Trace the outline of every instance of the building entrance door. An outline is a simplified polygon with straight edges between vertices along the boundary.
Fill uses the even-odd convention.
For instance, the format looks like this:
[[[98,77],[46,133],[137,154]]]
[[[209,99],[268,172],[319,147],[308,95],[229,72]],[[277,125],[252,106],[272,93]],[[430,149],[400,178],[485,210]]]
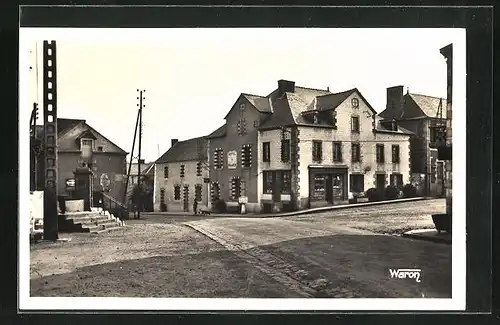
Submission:
[[[327,176],[325,180],[325,194],[327,202],[332,203],[334,202],[333,192],[333,188],[332,175],[327,175]]]
[[[335,175],[331,175],[331,184],[330,188],[332,189],[332,202],[342,201],[345,199],[344,196],[344,175],[342,174],[333,174]]]
[[[273,171],[273,181],[272,196],[273,202],[280,202],[281,200],[281,183],[282,181],[279,172]]]
[[[385,174],[377,174],[376,177],[376,189],[379,191],[383,191],[385,187]]]

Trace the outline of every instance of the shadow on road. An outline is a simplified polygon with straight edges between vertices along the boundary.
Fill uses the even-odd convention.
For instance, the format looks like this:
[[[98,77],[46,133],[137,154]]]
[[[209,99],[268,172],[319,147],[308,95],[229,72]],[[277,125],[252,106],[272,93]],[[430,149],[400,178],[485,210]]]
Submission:
[[[381,235],[334,235],[296,239],[253,248],[243,251],[253,258],[245,261],[229,251],[225,250],[192,254],[168,255],[164,252],[155,252],[160,256],[82,267],[71,273],[48,276],[31,280],[31,296],[167,297],[260,298],[296,298],[301,297],[291,289],[277,282],[274,278],[255,267],[256,263],[271,266],[274,270],[316,290],[316,297],[363,298],[423,298],[440,298],[451,297],[451,246]],[[418,268],[422,270],[420,284],[413,279],[390,279],[389,268]]]

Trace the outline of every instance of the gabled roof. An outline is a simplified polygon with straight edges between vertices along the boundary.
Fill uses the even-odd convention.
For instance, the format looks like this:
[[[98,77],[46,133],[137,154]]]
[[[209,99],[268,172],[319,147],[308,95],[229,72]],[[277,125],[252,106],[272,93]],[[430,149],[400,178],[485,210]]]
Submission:
[[[62,136],[63,134],[72,129],[78,125],[82,123],[86,123],[86,121],[81,119],[58,118],[57,121],[57,127],[58,137]]]
[[[154,166],[154,162],[150,162],[142,164],[141,165],[141,174],[144,175],[148,174],[148,172],[150,172],[152,167]],[[134,162],[131,167],[130,170],[130,175],[134,176],[138,175],[138,163]],[[130,164],[127,164],[127,170],[128,168]]]
[[[181,162],[184,161],[196,161],[200,159],[206,159],[207,137],[203,136],[204,137],[199,137],[177,142],[159,158],[156,161],[156,163]]]
[[[128,153],[99,132],[87,124],[85,120],[78,119],[58,118],[57,120],[58,138],[60,138],[69,131],[73,129],[80,124],[84,124],[88,129],[78,135],[75,139],[78,139],[86,137],[89,138],[96,139],[96,134],[103,138],[111,144],[117,148],[119,153],[128,154]],[[37,137],[43,138],[44,126],[40,125],[36,126],[37,133]]]
[[[224,137],[226,134],[226,124],[225,124],[218,128],[207,136],[207,138],[215,138]]]
[[[442,101],[442,118],[446,118],[446,110],[447,103],[446,99],[431,96],[412,93],[408,93],[408,95],[418,106],[427,117],[431,117],[436,118],[440,101]],[[404,119],[404,113],[403,116]]]
[[[243,93],[242,95],[260,112],[263,113],[272,113],[272,109],[269,98],[257,95]]]
[[[304,118],[307,113],[315,111],[319,112],[329,110],[334,110],[355,92],[359,94],[360,98],[365,102],[374,115],[378,114],[377,113],[357,88],[337,93],[332,93],[327,90],[322,90],[295,86],[295,92],[288,92],[280,96],[277,89],[269,95],[273,106],[273,114],[266,120],[262,123],[260,129],[264,129],[273,128],[286,125],[301,125],[322,126],[318,124],[315,124]]]

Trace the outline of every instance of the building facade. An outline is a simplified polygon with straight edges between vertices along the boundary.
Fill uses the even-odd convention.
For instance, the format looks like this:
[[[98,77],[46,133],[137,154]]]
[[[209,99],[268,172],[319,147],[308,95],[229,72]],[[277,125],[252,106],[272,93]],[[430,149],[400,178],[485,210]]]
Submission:
[[[78,167],[89,167],[93,174],[92,181],[92,186],[94,193],[106,190],[108,195],[113,197],[121,202],[125,190],[126,160],[127,152],[126,152],[96,130],[87,124],[85,120],[57,118],[58,150],[58,195],[72,197],[75,181],[74,171]],[[43,188],[43,159],[37,159],[37,163],[32,170],[37,175],[32,179],[36,179],[36,184],[32,184],[32,187],[39,187]],[[36,138],[43,139],[43,127],[37,125]]]
[[[207,159],[207,141],[205,137],[200,137],[182,141],[173,139],[169,150],[162,155],[154,164],[154,198],[153,202],[155,211],[193,212],[193,202],[196,200],[198,204],[198,209],[207,207],[209,199],[209,183],[204,181],[208,179],[209,175]]]
[[[382,188],[392,183],[400,186],[410,181],[410,164],[409,139],[411,132],[395,125],[388,126],[381,124],[376,112],[356,88],[339,93],[296,86],[293,81],[279,80],[277,89],[266,96],[241,94],[226,117],[226,123],[207,137],[212,199],[222,198],[230,205],[237,206],[239,197],[246,197],[248,212],[274,212],[345,203],[353,193],[364,193],[368,188],[375,187]]]
[[[405,95],[403,86],[387,87],[387,105],[385,110],[379,114],[382,119],[382,124],[390,124],[395,123],[399,126],[411,131],[413,134],[410,139],[411,149],[412,178],[416,180],[417,186],[420,182],[419,190],[420,194],[440,197],[444,196],[444,161],[438,159],[438,154],[437,149],[440,139],[445,136],[444,130],[446,129],[447,103],[445,99],[424,95],[411,93],[408,90]]]

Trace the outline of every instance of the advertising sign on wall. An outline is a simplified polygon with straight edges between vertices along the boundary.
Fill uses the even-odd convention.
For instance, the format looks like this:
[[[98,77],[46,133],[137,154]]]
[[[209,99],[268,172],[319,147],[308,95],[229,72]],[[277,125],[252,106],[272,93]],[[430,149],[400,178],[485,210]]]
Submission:
[[[231,150],[233,151],[228,151],[227,157],[228,155],[228,169],[236,169],[237,165],[237,151],[235,150]]]

